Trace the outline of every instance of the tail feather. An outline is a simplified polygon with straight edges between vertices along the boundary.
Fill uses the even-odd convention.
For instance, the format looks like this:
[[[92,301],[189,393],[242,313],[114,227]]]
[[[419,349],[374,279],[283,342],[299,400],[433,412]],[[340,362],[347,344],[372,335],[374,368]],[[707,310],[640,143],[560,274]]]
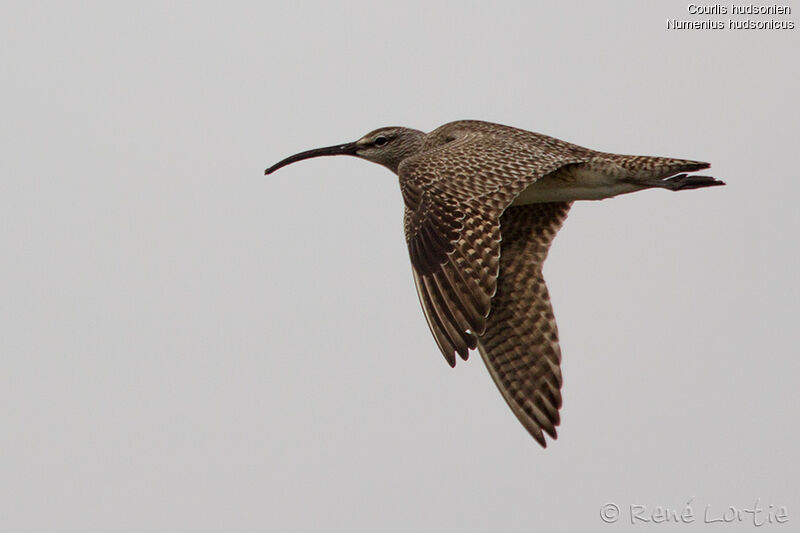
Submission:
[[[691,160],[649,156],[638,156],[611,154],[603,154],[602,159],[623,171],[628,178],[665,178],[681,172],[692,172],[709,168],[710,163]]]

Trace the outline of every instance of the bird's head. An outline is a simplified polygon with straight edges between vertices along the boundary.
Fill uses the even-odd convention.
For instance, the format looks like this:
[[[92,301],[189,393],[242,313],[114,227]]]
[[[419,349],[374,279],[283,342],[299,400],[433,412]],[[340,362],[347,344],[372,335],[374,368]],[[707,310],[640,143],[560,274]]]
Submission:
[[[320,156],[335,155],[349,155],[359,157],[383,165],[396,173],[401,162],[405,159],[417,153],[422,149],[425,133],[413,129],[393,126],[376,129],[354,142],[310,150],[290,156],[265,170],[265,174],[270,174],[282,167],[297,161]]]

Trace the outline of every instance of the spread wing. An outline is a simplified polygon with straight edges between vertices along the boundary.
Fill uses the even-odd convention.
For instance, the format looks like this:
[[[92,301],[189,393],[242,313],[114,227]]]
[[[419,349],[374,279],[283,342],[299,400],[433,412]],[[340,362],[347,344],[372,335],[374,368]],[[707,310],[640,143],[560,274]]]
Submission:
[[[590,151],[552,138],[517,129],[475,122],[451,123],[429,134],[436,146],[404,161],[398,171],[405,207],[405,232],[418,293],[428,324],[441,351],[450,365],[455,366],[455,353],[466,359],[470,350],[477,347],[479,337],[487,331],[487,322],[498,285],[501,257],[500,216],[522,190],[540,178],[566,165],[586,161]]]
[[[500,223],[503,239],[497,290],[487,322],[485,333],[478,339],[479,350],[491,375],[506,401],[520,421],[535,439],[545,448],[546,444],[543,430],[555,440],[562,399],[560,391],[562,380],[560,369],[561,355],[556,324],[547,288],[542,275],[542,266],[552,241],[568,213],[570,203],[541,203],[511,207],[501,216]]]

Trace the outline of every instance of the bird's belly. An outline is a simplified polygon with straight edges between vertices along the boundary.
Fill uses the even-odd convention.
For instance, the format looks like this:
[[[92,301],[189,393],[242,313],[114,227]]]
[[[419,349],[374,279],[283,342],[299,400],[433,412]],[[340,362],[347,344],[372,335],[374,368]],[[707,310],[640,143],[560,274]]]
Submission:
[[[642,186],[622,182],[615,176],[587,170],[565,169],[548,175],[532,184],[522,191],[511,205],[526,205],[534,203],[575,201],[580,200],[599,200],[613,197],[618,195],[641,190]]]

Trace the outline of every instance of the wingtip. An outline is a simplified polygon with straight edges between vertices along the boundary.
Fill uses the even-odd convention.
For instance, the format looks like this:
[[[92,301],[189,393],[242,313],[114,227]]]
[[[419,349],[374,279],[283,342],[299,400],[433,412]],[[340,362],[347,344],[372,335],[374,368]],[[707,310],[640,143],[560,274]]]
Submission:
[[[468,346],[465,346],[465,347],[457,349],[457,353],[458,353],[462,360],[467,361],[469,357],[469,350]]]

